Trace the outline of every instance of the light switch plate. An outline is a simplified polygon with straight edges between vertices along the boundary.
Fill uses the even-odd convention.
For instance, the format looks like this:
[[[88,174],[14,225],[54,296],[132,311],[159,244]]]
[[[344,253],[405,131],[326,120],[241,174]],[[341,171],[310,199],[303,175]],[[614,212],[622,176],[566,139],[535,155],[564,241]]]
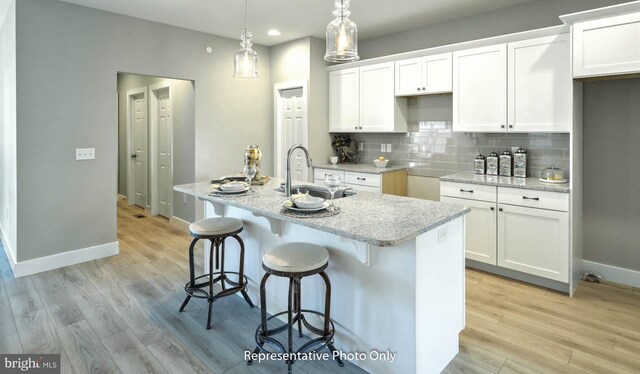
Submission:
[[[76,148],[76,160],[91,160],[95,159],[95,148]]]

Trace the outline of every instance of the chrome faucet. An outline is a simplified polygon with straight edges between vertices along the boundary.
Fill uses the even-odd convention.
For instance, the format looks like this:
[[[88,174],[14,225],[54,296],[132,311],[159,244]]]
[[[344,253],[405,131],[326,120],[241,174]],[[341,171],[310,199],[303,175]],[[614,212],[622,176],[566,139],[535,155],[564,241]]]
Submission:
[[[294,150],[299,148],[304,152],[306,159],[308,167],[311,168],[312,166],[311,159],[308,151],[303,145],[299,144],[294,144],[288,151],[286,161],[286,181],[284,189],[285,197],[291,197],[291,177],[290,162],[291,156]]]

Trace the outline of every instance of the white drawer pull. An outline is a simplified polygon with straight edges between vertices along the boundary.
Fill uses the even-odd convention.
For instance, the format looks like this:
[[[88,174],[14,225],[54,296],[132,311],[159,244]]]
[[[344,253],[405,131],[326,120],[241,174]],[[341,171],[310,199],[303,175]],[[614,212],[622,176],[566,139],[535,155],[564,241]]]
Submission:
[[[523,199],[526,200],[533,200],[538,201],[541,199],[537,197],[531,197],[523,196]]]

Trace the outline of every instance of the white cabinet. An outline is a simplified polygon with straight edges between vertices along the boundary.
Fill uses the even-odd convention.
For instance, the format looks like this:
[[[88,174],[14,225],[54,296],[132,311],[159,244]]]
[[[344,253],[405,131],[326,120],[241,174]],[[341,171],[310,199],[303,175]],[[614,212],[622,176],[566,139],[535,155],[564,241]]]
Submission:
[[[359,131],[366,132],[407,132],[407,122],[406,118],[407,112],[406,99],[396,99],[394,92],[394,62],[388,62],[360,67],[360,126]]]
[[[388,62],[355,68],[333,71],[329,73],[329,94],[330,132],[407,132],[407,103],[405,98],[396,98],[394,92],[394,62]]]
[[[411,96],[452,92],[452,53],[445,53],[436,55],[398,61],[395,62],[395,96]]]
[[[357,130],[360,126],[360,68],[351,68],[330,72],[329,75],[329,104],[330,132],[352,132]]]
[[[572,119],[572,79],[570,69],[570,51],[569,34],[561,34],[554,36],[532,39],[508,44],[508,132],[570,132]]]
[[[506,131],[507,116],[507,44],[502,44],[478,48],[455,52],[453,54],[453,130],[468,132],[502,132]]]
[[[572,30],[573,38],[573,76],[577,78],[630,74],[640,73],[640,12],[575,23]]]
[[[495,202],[489,202],[472,200],[468,199],[454,198],[443,196],[440,202],[445,202],[462,205],[472,210],[464,217],[465,221],[465,248],[466,258],[493,265],[497,264],[496,240],[497,214]]]
[[[472,260],[565,283],[569,283],[569,194],[563,193],[481,185],[467,183],[441,182],[441,201],[463,205],[472,210],[465,217],[465,234],[466,258]]]
[[[569,282],[569,222],[568,213],[541,209],[499,204],[498,209],[498,266],[566,283]]]

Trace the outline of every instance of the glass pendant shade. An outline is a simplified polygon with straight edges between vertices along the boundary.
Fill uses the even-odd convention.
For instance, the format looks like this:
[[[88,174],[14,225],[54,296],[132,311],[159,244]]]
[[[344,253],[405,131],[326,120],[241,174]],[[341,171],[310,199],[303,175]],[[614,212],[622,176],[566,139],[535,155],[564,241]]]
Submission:
[[[357,49],[358,33],[356,24],[349,19],[350,12],[348,9],[350,5],[350,0],[335,0],[335,9],[333,14],[336,18],[328,24],[326,31],[326,53],[324,59],[331,62],[344,62],[357,61],[359,58]]]
[[[234,77],[251,79],[254,78],[258,78],[258,56],[256,51],[251,48],[252,44],[251,42],[252,34],[246,28],[244,32],[241,36],[241,49],[236,52],[234,56]]]

